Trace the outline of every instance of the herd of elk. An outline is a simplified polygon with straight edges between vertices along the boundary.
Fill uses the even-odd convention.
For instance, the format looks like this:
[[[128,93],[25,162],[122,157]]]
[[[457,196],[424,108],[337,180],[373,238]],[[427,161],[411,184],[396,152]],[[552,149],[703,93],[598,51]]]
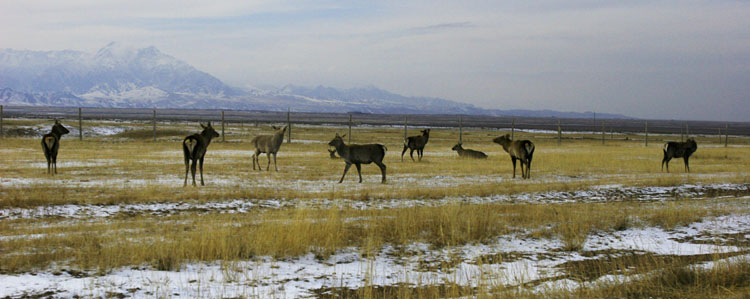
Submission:
[[[201,185],[204,186],[203,171],[203,164],[207,148],[210,144],[212,139],[220,136],[213,128],[210,121],[205,126],[201,123],[200,125],[203,129],[201,133],[188,136],[184,138],[182,145],[184,154],[185,174],[184,186],[187,186],[188,171],[189,165],[192,175],[192,183],[194,187],[196,184],[195,178],[196,170],[196,163],[199,162],[200,171]],[[190,163],[192,160],[192,166]]]
[[[278,173],[278,169],[276,161],[277,154],[283,142],[285,133],[288,128],[288,125],[281,128],[274,126],[271,127],[276,131],[273,135],[263,135],[257,136],[250,141],[255,148],[255,151],[253,155],[253,170],[255,170],[256,161],[258,166],[258,171],[262,170],[259,160],[259,155],[262,153],[266,153],[268,159],[267,172],[270,168],[270,163],[271,159],[269,155],[273,154],[273,156],[275,169]]]
[[[410,151],[410,157],[414,162],[413,153],[416,150],[418,154],[418,160],[421,161],[423,154],[423,150],[429,139],[430,129],[426,129],[421,131],[422,135],[406,137],[405,141],[404,146],[401,156],[401,160],[403,163],[403,156],[407,149],[411,150]]]
[[[359,177],[359,183],[362,183],[361,168],[361,164],[366,164],[375,163],[380,168],[382,175],[382,183],[386,183],[386,165],[382,162],[387,149],[384,145],[378,144],[362,144],[364,145],[354,144],[346,145],[342,139],[347,135],[340,136],[337,132],[336,135],[327,145],[335,147],[337,154],[345,161],[346,165],[342,176],[339,183],[343,182],[344,178],[352,164],[356,165]]]
[[[50,133],[46,134],[42,137],[41,145],[43,149],[44,154],[47,161],[47,166],[48,174],[52,174],[52,169],[54,169],[54,174],[57,174],[57,167],[56,165],[58,152],[60,144],[60,138],[64,135],[69,133],[69,130],[64,127],[59,121],[60,120],[56,120],[52,128]]]
[[[666,167],[668,173],[669,169],[668,162],[673,158],[683,158],[686,172],[690,172],[689,163],[689,158],[697,149],[697,144],[693,138],[689,138],[684,142],[669,142],[664,145],[663,152],[664,154],[662,162],[662,172],[666,162]]]
[[[516,168],[516,160],[520,161],[522,173],[522,177],[526,179],[530,178],[530,170],[535,148],[534,144],[528,140],[511,140],[509,133],[505,135],[493,139],[493,142],[501,145],[506,152],[510,154],[513,166],[513,178],[515,178]],[[526,170],[524,172],[524,166],[526,166]]]
[[[337,132],[335,137],[327,144],[335,150],[328,149],[331,159],[342,158],[346,164],[344,172],[338,183],[342,183],[352,163],[356,166],[360,183],[362,182],[361,169],[361,164],[375,163],[380,169],[382,174],[382,183],[386,183],[386,166],[383,161],[387,148],[381,144],[345,144],[342,137]],[[183,186],[187,186],[188,170],[192,172],[192,184],[196,186],[196,165],[200,168],[201,185],[204,185],[203,172],[203,164],[207,148],[210,144],[212,139],[220,136],[208,121],[207,125],[200,124],[203,132],[185,137],[182,143],[185,163],[185,177]],[[499,144],[510,155],[513,166],[513,179],[516,173],[516,160],[520,161],[523,179],[530,178],[531,164],[535,148],[534,144],[528,140],[511,140],[510,133],[493,139],[493,142]],[[256,149],[253,155],[253,171],[257,162],[258,170],[262,169],[258,158],[261,153],[266,153],[268,158],[267,170],[270,170],[270,154],[274,155],[274,165],[277,171],[276,157],[284,138],[288,126],[280,127],[272,126],[275,131],[274,135],[263,135],[257,136],[250,141]],[[70,132],[56,119],[50,133],[46,134],[42,137],[41,143],[47,163],[47,174],[57,174],[57,155],[59,150],[61,137]],[[690,173],[689,158],[697,149],[697,143],[693,138],[689,138],[684,142],[668,142],[663,147],[662,172],[665,164],[668,173],[670,159],[683,157],[686,171]],[[413,153],[416,149],[420,162],[423,155],[423,150],[429,139],[430,128],[421,131],[422,135],[405,138],[404,148],[401,155],[401,161],[407,148],[411,150],[410,155],[414,162]],[[486,159],[487,155],[483,152],[470,149],[464,149],[460,142],[451,148],[462,158]]]
[[[470,149],[465,149],[462,147],[462,143],[458,143],[451,149],[457,152],[461,158],[485,159],[488,157],[484,152],[478,151]]]

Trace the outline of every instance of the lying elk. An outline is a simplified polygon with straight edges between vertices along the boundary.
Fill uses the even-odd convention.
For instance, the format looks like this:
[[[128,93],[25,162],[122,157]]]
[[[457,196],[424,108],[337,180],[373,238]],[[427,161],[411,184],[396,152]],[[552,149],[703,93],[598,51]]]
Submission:
[[[69,133],[69,130],[64,127],[57,119],[52,128],[50,133],[46,134],[42,137],[41,144],[45,157],[47,161],[48,174],[52,173],[53,168],[54,170],[54,174],[57,174],[57,170],[56,163],[60,142],[60,138],[64,135]]]
[[[673,158],[683,158],[684,160],[685,168],[687,172],[690,172],[689,163],[689,158],[697,149],[697,144],[693,138],[689,138],[684,142],[670,142],[666,143],[663,149],[664,154],[662,162],[662,172],[664,169],[664,164],[666,163],[667,172],[669,172],[668,163]]]
[[[401,156],[401,160],[403,163],[403,156],[407,149],[411,150],[410,151],[410,157],[414,162],[413,153],[416,150],[418,154],[418,160],[421,161],[423,154],[423,150],[429,139],[430,128],[422,131],[422,135],[415,136],[411,136],[405,139],[404,147]]]
[[[268,158],[267,171],[270,169],[270,163],[271,159],[269,155],[273,154],[274,165],[277,172],[278,170],[276,160],[277,154],[283,142],[285,133],[288,127],[287,125],[282,128],[274,126],[272,128],[277,131],[272,135],[263,135],[257,136],[251,140],[251,144],[255,147],[255,151],[253,155],[253,170],[255,170],[256,162],[258,166],[258,171],[262,170],[259,161],[259,155],[262,153],[266,153]]]
[[[530,178],[530,170],[535,148],[534,144],[528,140],[510,140],[510,133],[493,139],[493,142],[501,145],[505,151],[509,153],[513,164],[513,178],[515,178],[516,166],[516,160],[520,160],[522,175],[524,179]],[[524,164],[526,168],[524,171]]]
[[[200,134],[195,134],[185,137],[182,144],[184,155],[186,169],[185,174],[184,186],[187,186],[188,170],[192,159],[192,164],[190,168],[192,175],[192,183],[194,187],[196,184],[195,178],[196,170],[196,163],[199,163],[200,171],[201,185],[204,186],[203,171],[203,164],[205,155],[212,138],[218,137],[220,136],[213,128],[210,121],[205,126],[201,123],[200,125],[203,129]]]
[[[483,159],[487,159],[487,155],[483,152],[470,149],[465,149],[462,147],[462,143],[457,143],[452,149],[452,150],[457,151],[460,157],[463,158]]]
[[[344,178],[352,164],[356,166],[359,176],[359,183],[362,183],[361,168],[361,164],[375,163],[380,168],[382,175],[382,183],[386,183],[386,165],[382,162],[387,149],[384,145],[378,144],[367,144],[359,145],[357,144],[345,145],[343,139],[346,135],[340,136],[337,134],[328,144],[336,148],[336,153],[342,158],[343,158],[346,164],[344,171],[339,183],[342,183]]]

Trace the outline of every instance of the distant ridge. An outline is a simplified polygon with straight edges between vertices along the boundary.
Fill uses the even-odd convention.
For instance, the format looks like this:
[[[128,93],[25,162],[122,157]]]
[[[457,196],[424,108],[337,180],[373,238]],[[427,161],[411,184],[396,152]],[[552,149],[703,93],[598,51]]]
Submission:
[[[439,98],[402,96],[373,86],[348,89],[338,89],[324,86],[308,87],[289,85],[279,88],[262,88],[244,89],[228,86],[220,80],[152,47],[138,49],[112,42],[94,53],[67,50],[61,51],[24,51],[8,49],[0,49],[0,103],[5,105],[32,106],[110,107],[129,108],[183,108],[285,111],[289,108],[299,112],[315,112],[409,114],[450,114],[578,118],[593,118],[593,112],[563,112],[548,110],[508,110],[486,109],[472,105]],[[620,114],[596,113],[596,118],[631,118]]]

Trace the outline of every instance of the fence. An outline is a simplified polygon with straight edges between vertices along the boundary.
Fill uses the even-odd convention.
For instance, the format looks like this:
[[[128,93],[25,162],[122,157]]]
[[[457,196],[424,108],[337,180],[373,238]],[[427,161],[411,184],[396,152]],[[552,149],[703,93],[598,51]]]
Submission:
[[[8,118],[49,118],[78,119],[77,127],[79,140],[83,140],[86,135],[85,121],[112,119],[139,120],[150,120],[153,132],[152,137],[154,142],[158,141],[159,124],[170,121],[204,121],[221,119],[221,140],[226,141],[227,126],[242,126],[246,123],[258,126],[264,123],[287,123],[287,142],[292,143],[292,126],[297,124],[344,125],[348,127],[348,141],[356,140],[352,128],[363,124],[375,126],[382,125],[396,125],[403,121],[405,139],[408,135],[409,126],[454,129],[458,131],[457,142],[463,142],[465,128],[472,128],[482,130],[508,130],[514,140],[519,133],[532,138],[556,138],[559,145],[565,140],[580,139],[600,139],[603,145],[608,141],[622,139],[626,141],[643,142],[644,146],[649,146],[649,142],[665,140],[679,132],[681,141],[697,133],[703,136],[712,136],[727,148],[729,144],[729,123],[630,120],[601,120],[600,128],[596,120],[576,119],[495,117],[467,115],[380,115],[359,113],[339,114],[311,113],[293,113],[290,108],[285,112],[236,111],[228,110],[131,109],[81,108],[28,107],[5,107],[0,104],[0,139],[8,135]],[[732,134],[742,136],[750,136],[750,124],[738,122]],[[609,130],[609,139],[605,137]]]

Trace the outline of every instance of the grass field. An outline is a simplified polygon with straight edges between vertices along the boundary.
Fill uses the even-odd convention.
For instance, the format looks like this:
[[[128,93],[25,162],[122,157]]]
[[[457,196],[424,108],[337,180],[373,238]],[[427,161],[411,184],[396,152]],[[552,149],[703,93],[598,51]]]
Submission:
[[[225,143],[215,139],[208,149],[204,167],[205,187],[183,187],[184,167],[180,140],[200,127],[191,123],[160,123],[155,143],[150,122],[88,121],[83,142],[74,128],[61,141],[57,175],[47,175],[39,138],[51,125],[41,120],[6,119],[5,130],[12,133],[0,142],[0,297],[21,295],[84,296],[291,297],[423,297],[448,296],[509,297],[740,297],[749,290],[750,232],[750,140],[735,137],[727,149],[713,136],[695,136],[699,149],[691,158],[691,174],[684,173],[682,159],[672,160],[669,174],[660,169],[663,142],[681,139],[670,135],[650,136],[648,148],[635,135],[607,134],[603,145],[599,135],[566,134],[559,145],[555,134],[515,131],[516,138],[531,139],[536,145],[530,180],[513,179],[510,158],[491,139],[507,132],[465,128],[463,147],[487,152],[489,160],[462,160],[451,149],[458,139],[457,129],[433,129],[421,163],[412,162],[407,152],[402,163],[403,127],[358,127],[352,131],[352,143],[381,143],[387,146],[388,183],[381,185],[379,169],[373,164],[362,166],[364,182],[359,184],[353,167],[342,184],[337,184],[345,166],[341,159],[329,159],[327,142],[346,129],[327,126],[293,126],[293,143],[284,143],[278,155],[278,171],[252,171],[250,138],[273,131],[268,127],[234,125],[226,128]]]

